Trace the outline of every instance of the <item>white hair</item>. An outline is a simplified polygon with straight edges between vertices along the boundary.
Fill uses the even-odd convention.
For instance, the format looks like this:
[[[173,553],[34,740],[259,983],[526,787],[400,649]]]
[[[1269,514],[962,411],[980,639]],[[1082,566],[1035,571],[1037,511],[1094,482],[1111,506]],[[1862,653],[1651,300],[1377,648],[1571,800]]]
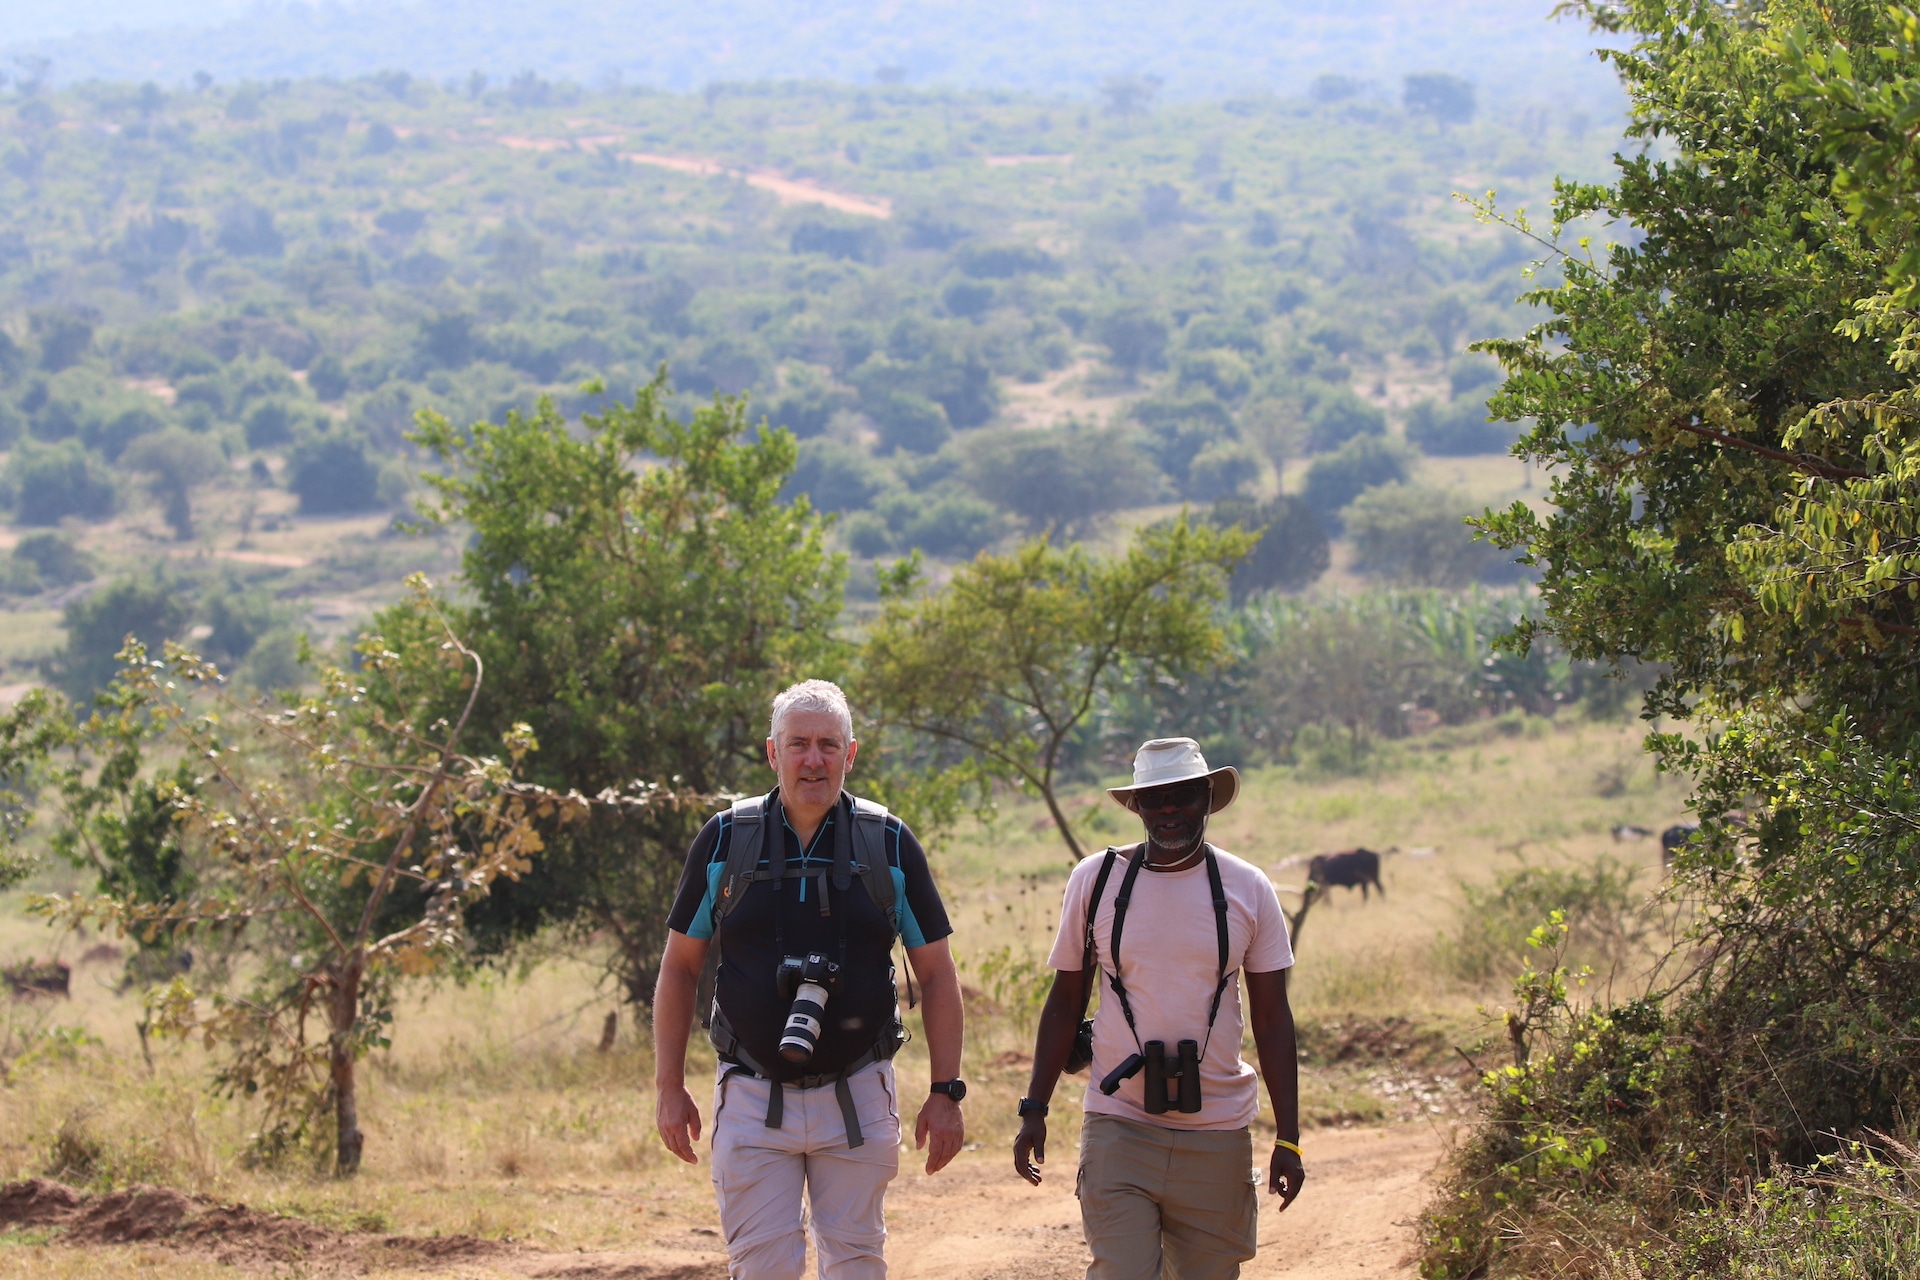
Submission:
[[[850,707],[843,690],[837,685],[825,680],[810,679],[789,686],[773,699],[769,734],[777,741],[781,720],[791,711],[824,712],[837,715],[841,721],[846,738],[851,741],[853,737],[853,727]]]

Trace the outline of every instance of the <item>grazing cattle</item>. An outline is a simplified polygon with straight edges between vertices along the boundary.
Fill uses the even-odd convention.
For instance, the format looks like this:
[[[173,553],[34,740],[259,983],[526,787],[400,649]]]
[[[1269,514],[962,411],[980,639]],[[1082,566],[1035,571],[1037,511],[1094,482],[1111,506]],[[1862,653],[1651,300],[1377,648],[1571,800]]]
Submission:
[[[1687,844],[1699,830],[1699,824],[1694,822],[1676,824],[1662,831],[1660,837],[1663,860],[1663,866],[1670,866],[1679,850]]]
[[[58,959],[42,962],[24,961],[0,970],[0,974],[15,996],[28,997],[46,995],[70,996],[70,966]]]
[[[1369,887],[1384,894],[1384,888],[1380,880],[1380,855],[1363,847],[1350,850],[1314,856],[1309,863],[1308,882],[1326,889],[1337,886],[1362,888],[1363,901],[1368,899]]]
[[[1611,827],[1611,836],[1616,843],[1641,840],[1653,835],[1652,831],[1646,828],[1631,824],[1622,824]]]

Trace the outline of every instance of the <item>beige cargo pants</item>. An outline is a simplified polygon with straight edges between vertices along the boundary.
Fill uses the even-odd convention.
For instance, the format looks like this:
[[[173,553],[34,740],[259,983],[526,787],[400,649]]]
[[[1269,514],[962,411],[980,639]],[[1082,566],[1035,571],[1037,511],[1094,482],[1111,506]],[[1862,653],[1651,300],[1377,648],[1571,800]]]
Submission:
[[[765,1127],[770,1082],[743,1074],[716,1083],[710,1160],[732,1280],[800,1280],[804,1270],[806,1233],[810,1221],[821,1280],[885,1280],[883,1199],[887,1185],[899,1172],[900,1122],[892,1062],[883,1060],[847,1077],[865,1143],[849,1150],[845,1123],[833,1087],[785,1090],[781,1129]]]
[[[1232,1280],[1239,1275],[1241,1263],[1254,1257],[1258,1222],[1258,1200],[1249,1130],[1191,1132],[1171,1130],[1100,1114],[1087,1114],[1083,1123],[1078,1186],[1085,1236],[1093,1258],[1087,1280]]]

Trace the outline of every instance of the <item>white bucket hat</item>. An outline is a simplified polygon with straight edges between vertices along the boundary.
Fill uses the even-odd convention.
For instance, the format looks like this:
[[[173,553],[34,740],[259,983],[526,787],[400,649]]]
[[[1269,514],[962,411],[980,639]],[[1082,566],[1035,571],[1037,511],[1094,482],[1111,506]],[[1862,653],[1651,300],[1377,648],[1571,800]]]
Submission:
[[[1228,807],[1237,796],[1239,781],[1237,770],[1232,766],[1210,769],[1197,742],[1190,737],[1151,739],[1139,749],[1134,759],[1134,778],[1132,786],[1108,789],[1108,794],[1128,810],[1137,812],[1133,797],[1137,791],[1204,778],[1214,785],[1209,813],[1216,813]]]

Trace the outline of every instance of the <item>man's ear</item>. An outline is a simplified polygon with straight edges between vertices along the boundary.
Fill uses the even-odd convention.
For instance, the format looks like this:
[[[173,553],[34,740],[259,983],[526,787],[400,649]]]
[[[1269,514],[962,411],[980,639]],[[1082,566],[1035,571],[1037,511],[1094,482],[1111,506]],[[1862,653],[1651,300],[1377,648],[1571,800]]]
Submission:
[[[845,772],[850,773],[853,768],[858,749],[858,739],[850,738],[848,744],[846,755]]]
[[[778,771],[776,742],[774,738],[770,736],[765,741],[766,758],[769,766],[777,775]]]

